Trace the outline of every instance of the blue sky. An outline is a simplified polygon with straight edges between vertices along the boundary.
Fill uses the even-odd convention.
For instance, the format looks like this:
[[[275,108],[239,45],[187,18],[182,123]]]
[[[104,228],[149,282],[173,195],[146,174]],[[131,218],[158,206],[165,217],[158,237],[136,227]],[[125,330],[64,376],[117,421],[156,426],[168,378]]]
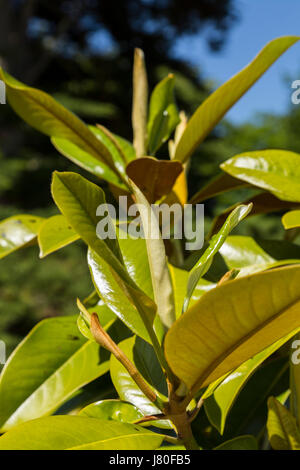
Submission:
[[[174,48],[174,54],[189,60],[192,64],[200,70],[206,79],[213,79],[216,85],[220,85],[246,65],[268,41],[276,37],[286,35],[300,35],[300,1],[296,0],[236,0],[237,7],[240,13],[240,19],[229,32],[226,45],[220,53],[212,53],[207,46],[203,35],[180,39]],[[235,106],[226,116],[236,123],[243,122],[254,118],[256,112],[284,113],[291,104],[291,82],[300,78],[300,41],[286,52]]]

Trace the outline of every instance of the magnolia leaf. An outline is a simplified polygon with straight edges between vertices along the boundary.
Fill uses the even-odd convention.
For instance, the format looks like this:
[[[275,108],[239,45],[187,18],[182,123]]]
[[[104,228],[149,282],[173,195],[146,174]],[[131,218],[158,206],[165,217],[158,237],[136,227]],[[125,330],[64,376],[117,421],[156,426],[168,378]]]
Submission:
[[[258,450],[258,445],[257,441],[255,437],[250,435],[246,435],[244,436],[240,436],[233,439],[227,441],[218,446],[219,447],[214,448],[214,450]]]
[[[126,169],[127,174],[129,177],[142,192],[148,200],[150,204],[160,199],[171,191],[176,181],[183,169],[182,165],[180,162],[165,160],[158,160],[152,157],[142,157],[129,163]]]
[[[296,420],[290,412],[277,400],[273,397],[268,398],[268,416],[267,425],[268,435],[271,446],[274,450],[300,450],[300,433],[296,424]]]
[[[292,210],[294,211],[287,212],[282,218],[282,222],[285,229],[290,229],[300,227],[300,210]]]
[[[282,150],[261,150],[240,154],[228,160],[221,164],[221,168],[226,172],[233,176],[266,190],[270,192],[280,199],[287,201],[300,202],[300,185],[299,181],[300,175],[300,155],[293,152]]]
[[[213,236],[209,243],[209,245],[200,259],[191,271],[190,271],[188,280],[186,296],[184,302],[183,311],[187,310],[193,292],[200,278],[204,276],[210,267],[214,256],[220,249],[229,234],[238,224],[241,221],[248,215],[252,208],[252,204],[246,205],[241,205],[235,208],[229,216],[221,229],[217,234]]]
[[[300,270],[299,265],[281,268],[229,281],[206,293],[175,323],[166,335],[165,346],[165,352],[167,360],[174,373],[180,378],[193,393],[216,380],[246,361],[267,347],[295,330],[300,329],[300,294],[299,290]]]
[[[58,317],[44,320],[37,325],[33,329],[18,346],[8,360],[0,376],[0,422],[1,430],[5,431],[22,422],[51,414],[81,387],[104,374],[109,370],[109,354],[104,350],[100,350],[98,345],[93,341],[88,341],[78,333],[76,317]]]
[[[58,151],[60,153],[83,169],[91,173],[115,186],[125,190],[127,187],[116,172],[102,162],[90,153],[84,149],[75,144],[70,140],[65,139],[60,137],[51,137],[51,141],[54,146]]]
[[[147,74],[145,65],[144,54],[141,49],[136,48],[134,54],[133,79],[133,92],[132,115],[132,124],[134,136],[134,147],[138,158],[146,155],[147,127],[148,90]]]
[[[38,240],[40,251],[40,258],[43,258],[48,255],[72,243],[80,238],[67,221],[64,216],[60,215],[56,215],[51,217],[43,222],[40,228],[38,235]]]
[[[296,36],[287,36],[275,39],[268,43],[254,59],[250,64],[210,95],[198,108],[189,121],[176,149],[175,158],[183,162],[187,161],[197,147],[205,138],[227,112],[239,99],[266,71],[287,49],[300,39]]]
[[[148,131],[148,150],[150,154],[155,154],[158,149],[168,138],[178,123],[179,121],[179,116],[174,97],[174,77],[171,73],[170,75],[157,84],[151,95],[149,108]]]
[[[79,415],[94,418],[105,420],[113,420],[128,423],[133,423],[137,421],[143,417],[143,413],[140,411],[133,405],[124,401],[116,400],[102,400],[95,403],[93,403],[87,406],[80,411]]]
[[[5,219],[0,222],[0,259],[21,248],[28,245],[36,239],[39,229],[44,220],[43,218],[31,215],[18,215]]]
[[[136,366],[150,387],[154,389],[159,396],[166,399],[163,393],[167,394],[165,379],[153,350],[149,345],[145,348],[145,344],[140,342],[136,343],[136,337],[131,337],[121,342],[119,346],[124,353]],[[116,389],[121,400],[131,403],[141,411],[145,415],[153,415],[162,413],[143,393],[121,363],[113,356],[111,356],[110,372],[112,381]],[[155,421],[155,426],[166,428],[172,428],[170,422],[165,420]]]
[[[58,207],[69,223],[86,244],[90,247],[95,256],[99,258],[94,264],[99,266],[103,260],[108,275],[112,278],[113,282],[119,284],[123,290],[125,295],[130,297],[130,301],[136,306],[136,317],[138,313],[148,332],[152,330],[152,323],[154,319],[156,308],[154,303],[134,282],[126,270],[112,220],[109,215],[106,204],[104,192],[99,187],[77,174],[73,173],[61,173],[55,172],[53,177],[52,188],[52,195]],[[99,224],[102,225],[99,236],[103,236],[103,238],[98,238],[98,230]],[[108,291],[104,302],[108,303],[110,293]],[[117,312],[109,302],[108,305],[117,315]],[[108,233],[104,230],[105,226],[108,230]],[[101,215],[97,216],[99,209]],[[104,231],[106,238],[102,235]]]
[[[61,105],[48,94],[37,89],[25,85],[15,79],[0,68],[0,78],[5,82],[7,98],[11,106],[20,117],[30,125],[41,132],[51,137],[55,137],[68,140],[88,153],[94,156],[95,158],[109,167],[114,171],[114,167],[111,154],[106,148],[80,119]]]
[[[157,313],[164,327],[169,328],[175,320],[175,308],[173,287],[168,267],[164,244],[160,232],[157,218],[145,197],[136,185],[132,181],[130,182],[139,210],[145,238],[154,294],[154,298],[157,306]]]
[[[278,341],[241,365],[224,378],[216,387],[213,393],[205,400],[204,404],[206,413],[212,425],[216,427],[221,434],[223,434],[227,417],[240,391],[246,384],[250,377],[260,365],[263,362],[284,344],[293,336],[294,331],[287,336]]]
[[[159,447],[163,440],[164,436],[154,433],[139,426],[113,421],[109,421],[81,416],[53,416],[51,417],[43,418],[19,425],[9,432],[0,437],[0,450],[153,450]]]

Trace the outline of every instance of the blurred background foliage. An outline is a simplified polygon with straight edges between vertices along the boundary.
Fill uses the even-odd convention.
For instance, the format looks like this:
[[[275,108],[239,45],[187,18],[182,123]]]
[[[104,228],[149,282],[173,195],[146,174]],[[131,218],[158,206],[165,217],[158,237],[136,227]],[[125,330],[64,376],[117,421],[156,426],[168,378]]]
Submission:
[[[178,106],[190,115],[208,95],[212,87],[187,61],[175,59],[172,53],[172,45],[180,36],[195,33],[205,35],[210,48],[217,53],[222,49],[232,26],[239,19],[234,0],[172,0],[116,0],[112,2],[97,0],[39,0],[0,0],[0,64],[15,77],[26,83],[46,91],[89,123],[99,122],[120,135],[132,140],[131,121],[131,72],[134,47],[141,47],[146,55],[150,89],[170,71],[176,74],[176,93]],[[51,315],[74,314],[76,297],[85,298],[92,288],[85,260],[86,253],[83,245],[77,243],[42,260],[38,259],[38,247],[30,247],[0,261],[0,338],[6,340],[9,352],[37,321]],[[47,138],[30,128],[13,113],[9,106],[0,106],[0,219],[19,213],[25,212],[47,217],[56,213],[50,194],[50,179],[53,170],[74,170],[74,166],[55,151]],[[189,174],[189,191],[191,195],[218,172],[219,163],[242,151],[269,148],[283,148],[300,152],[300,141],[298,126],[300,110],[294,106],[286,116],[280,117],[265,115],[259,116],[251,123],[238,126],[224,121],[203,144],[192,161]],[[256,217],[243,224],[243,233],[272,238],[283,234],[277,216],[267,216],[261,225]],[[238,191],[209,201],[204,208],[209,223],[214,215],[246,196],[246,192]]]

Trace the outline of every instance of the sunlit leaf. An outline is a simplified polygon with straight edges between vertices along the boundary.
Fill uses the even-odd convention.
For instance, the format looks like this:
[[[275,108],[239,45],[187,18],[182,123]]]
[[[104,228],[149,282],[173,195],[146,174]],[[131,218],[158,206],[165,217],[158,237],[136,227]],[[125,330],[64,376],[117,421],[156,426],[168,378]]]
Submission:
[[[189,121],[185,131],[176,149],[175,158],[183,162],[187,161],[197,147],[205,138],[226,113],[239,99],[265,72],[287,49],[300,39],[296,36],[288,36],[278,38],[268,43],[254,59],[249,65],[220,87],[201,104]]]
[[[230,175],[269,191],[280,199],[287,201],[300,202],[300,168],[299,164],[300,160],[300,155],[296,153],[284,150],[262,150],[258,151],[249,152],[238,155],[228,160],[221,164],[221,168]]]
[[[77,390],[89,382],[106,373],[109,369],[109,356],[105,350],[100,350],[98,345],[93,341],[87,341],[78,331],[75,317],[58,317],[45,320],[39,323],[19,345],[10,357],[1,373],[0,382],[0,423],[2,431],[9,429],[22,422],[51,414]]]
[[[282,218],[282,222],[285,229],[289,229],[293,228],[300,227],[300,210],[292,210],[294,211],[287,212]]]
[[[233,280],[223,284],[203,295],[172,327],[167,334],[165,342],[165,351],[168,362],[175,374],[194,392],[216,380],[246,361],[267,347],[300,327],[300,295],[299,290],[300,270],[299,265],[281,268]]]
[[[44,220],[43,218],[30,215],[17,215],[1,221],[0,224],[0,259],[21,248],[33,242],[36,238],[40,227]]]
[[[42,258],[79,239],[78,235],[68,223],[64,216],[60,215],[57,215],[45,220],[41,226],[39,230],[38,236],[38,240],[40,251],[40,257]]]
[[[116,400],[102,400],[91,404],[82,409],[79,414],[81,416],[86,416],[91,418],[95,418],[105,420],[112,420],[119,421],[127,423],[133,423],[139,420],[144,414],[140,411],[133,405],[124,401]]]
[[[109,421],[81,416],[54,416],[43,418],[27,423],[23,423],[1,437],[0,438],[0,450],[153,450],[160,446],[163,440],[163,436],[132,424],[127,424],[114,421]]]

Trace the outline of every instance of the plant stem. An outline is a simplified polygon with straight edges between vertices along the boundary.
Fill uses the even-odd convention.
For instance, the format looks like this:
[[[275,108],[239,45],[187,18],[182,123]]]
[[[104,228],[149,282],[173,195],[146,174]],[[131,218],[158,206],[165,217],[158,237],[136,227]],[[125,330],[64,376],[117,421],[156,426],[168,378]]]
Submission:
[[[150,387],[145,381],[134,365],[127,357],[123,352],[116,344],[108,334],[102,327],[97,314],[93,313],[91,316],[91,332],[96,342],[113,354],[116,358],[126,369],[132,378],[140,389],[151,402],[152,402],[160,409],[164,408],[164,403],[162,401]]]
[[[183,413],[177,414],[172,414],[171,419],[177,430],[178,437],[183,443],[187,450],[199,450],[199,447],[193,435],[191,427],[189,420],[189,416],[185,410]]]

